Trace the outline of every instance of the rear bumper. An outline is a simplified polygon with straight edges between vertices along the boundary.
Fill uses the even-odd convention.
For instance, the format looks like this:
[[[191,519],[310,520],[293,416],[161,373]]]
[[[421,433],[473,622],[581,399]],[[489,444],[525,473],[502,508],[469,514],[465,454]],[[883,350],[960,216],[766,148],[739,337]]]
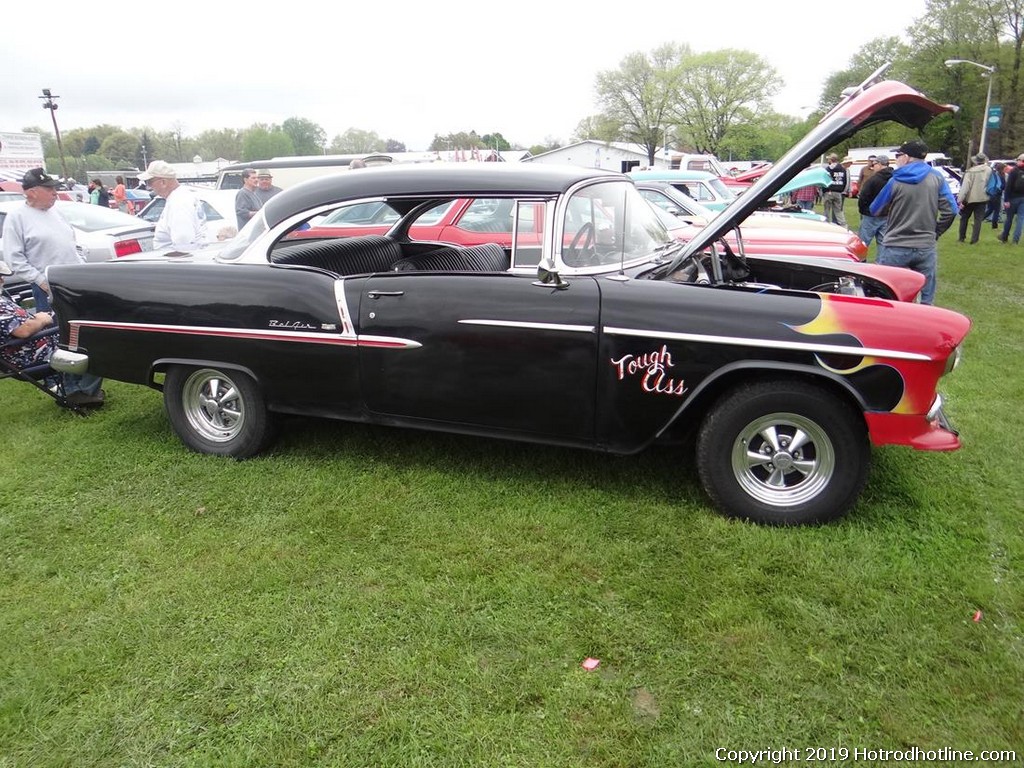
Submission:
[[[937,395],[932,407],[926,415],[910,415],[887,413],[866,413],[865,416],[871,441],[875,445],[906,445],[917,450],[938,451],[953,451],[961,447],[958,431],[951,424],[943,411],[941,396]]]
[[[89,359],[86,354],[60,349],[55,351],[50,360],[50,364],[52,368],[63,373],[79,375],[88,372],[89,363]]]

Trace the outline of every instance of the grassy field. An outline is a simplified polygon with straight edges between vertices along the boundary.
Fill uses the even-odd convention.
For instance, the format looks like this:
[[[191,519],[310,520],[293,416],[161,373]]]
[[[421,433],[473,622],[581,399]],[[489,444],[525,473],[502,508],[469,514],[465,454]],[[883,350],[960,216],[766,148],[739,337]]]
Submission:
[[[941,239],[938,302],[973,317],[963,366],[943,382],[950,416],[963,433],[965,449],[951,455],[877,449],[867,492],[850,515],[835,525],[804,529],[774,529],[727,521],[710,509],[688,455],[668,448],[624,458],[458,437],[304,420],[289,421],[271,453],[242,463],[188,453],[172,434],[157,392],[108,381],[108,407],[84,420],[63,412],[27,385],[2,380],[3,477],[0,481],[0,766],[715,766],[717,750],[792,749],[803,763],[819,749],[876,750],[1014,750],[1024,760],[1024,483],[1019,465],[1024,433],[1024,247],[1000,245],[987,227],[978,246],[959,245],[953,231]],[[587,656],[601,660],[594,672],[580,668]],[[889,763],[876,751],[858,763]]]

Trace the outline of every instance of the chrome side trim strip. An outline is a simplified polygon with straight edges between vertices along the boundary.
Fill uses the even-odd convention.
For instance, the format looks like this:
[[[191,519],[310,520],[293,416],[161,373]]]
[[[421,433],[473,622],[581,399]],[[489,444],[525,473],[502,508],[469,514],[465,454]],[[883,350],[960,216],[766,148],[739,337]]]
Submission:
[[[592,326],[514,321],[506,320],[471,319],[458,320],[460,324],[529,329],[534,330],[554,330],[583,333],[596,333],[596,327]]]
[[[352,334],[321,333],[281,330],[168,325],[103,321],[70,321],[71,331],[76,333],[82,328],[94,328],[151,333],[167,333],[171,334],[257,340],[262,340],[340,346],[363,346],[399,349],[412,349],[422,347],[420,343],[412,340],[395,337],[373,336],[359,336]]]
[[[859,357],[876,357],[920,361],[929,361],[933,358],[923,354],[886,349],[792,341],[781,341],[744,337],[732,337],[703,334],[680,333],[664,331],[615,327],[605,327],[603,332],[613,335],[698,342],[702,343],[802,351],[818,354],[834,354],[851,355]]]

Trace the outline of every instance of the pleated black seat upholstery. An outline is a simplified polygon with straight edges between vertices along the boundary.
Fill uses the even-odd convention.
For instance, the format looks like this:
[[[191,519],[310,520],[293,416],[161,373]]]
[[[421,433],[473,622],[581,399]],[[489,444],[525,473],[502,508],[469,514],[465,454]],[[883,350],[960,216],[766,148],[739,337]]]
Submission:
[[[399,271],[504,271],[509,268],[509,257],[501,246],[493,243],[457,248],[442,248],[429,253],[406,258],[395,263],[394,270]]]
[[[390,271],[393,264],[401,259],[401,246],[395,241],[383,235],[368,235],[350,238],[340,238],[332,240],[290,244],[274,251],[272,259],[275,264],[303,265],[321,268],[343,275]]]

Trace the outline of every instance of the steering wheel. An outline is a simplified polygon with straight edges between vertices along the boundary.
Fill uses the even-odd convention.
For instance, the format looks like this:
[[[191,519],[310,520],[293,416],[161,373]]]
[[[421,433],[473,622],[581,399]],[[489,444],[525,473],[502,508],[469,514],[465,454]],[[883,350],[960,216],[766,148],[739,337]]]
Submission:
[[[594,225],[588,221],[582,225],[573,238],[565,254],[565,263],[573,266],[585,266],[593,261],[593,254],[596,238]],[[585,255],[588,251],[592,253],[589,258]]]
[[[701,257],[701,253],[688,255],[674,272],[673,279],[683,282],[694,284],[710,284],[712,280],[707,267]]]

